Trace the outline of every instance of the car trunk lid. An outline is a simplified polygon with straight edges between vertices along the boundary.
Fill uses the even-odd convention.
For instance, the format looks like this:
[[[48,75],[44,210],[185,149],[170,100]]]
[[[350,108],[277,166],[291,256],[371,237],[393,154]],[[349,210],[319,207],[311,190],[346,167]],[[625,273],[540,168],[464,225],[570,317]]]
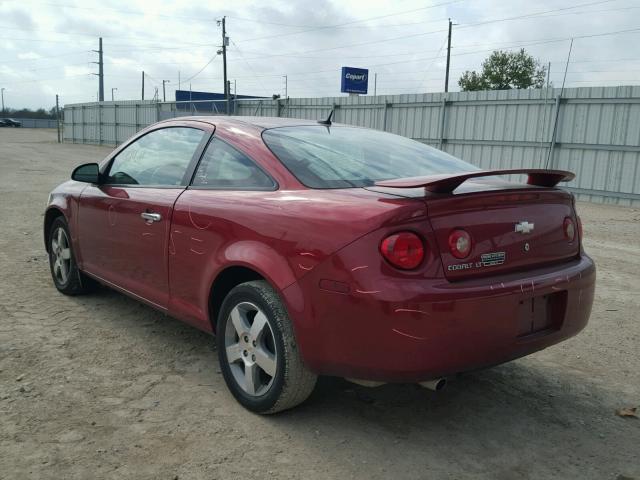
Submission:
[[[549,191],[497,191],[427,200],[429,219],[435,234],[446,277],[452,281],[542,266],[575,258],[579,251],[579,240],[577,235],[572,243],[565,238],[563,222],[568,217],[577,224],[570,194],[559,190]],[[449,235],[455,229],[462,229],[471,236],[471,250],[467,258],[459,259],[453,255],[449,246]]]
[[[552,187],[560,181],[574,177],[570,172],[535,170],[519,170],[515,171],[485,171],[378,182],[376,188],[389,192],[395,191],[400,196],[416,197],[423,196],[427,205],[429,220],[433,229],[446,278],[453,281],[486,276],[538,267],[569,260],[579,255],[579,239],[577,234],[571,243],[565,236],[563,222],[568,217],[577,225],[572,196],[568,192]],[[471,250],[466,258],[457,258],[452,254],[449,244],[449,237],[453,231],[459,229],[466,231],[471,236]],[[528,174],[528,185],[506,182],[493,176],[504,174],[522,173]]]

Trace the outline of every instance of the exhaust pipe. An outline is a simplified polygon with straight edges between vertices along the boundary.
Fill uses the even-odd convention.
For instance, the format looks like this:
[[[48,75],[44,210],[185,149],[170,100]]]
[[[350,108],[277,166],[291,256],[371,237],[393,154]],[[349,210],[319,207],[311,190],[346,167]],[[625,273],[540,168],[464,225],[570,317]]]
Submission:
[[[436,379],[428,381],[419,382],[419,385],[430,390],[435,391],[439,391],[445,388],[447,382],[446,378],[438,378],[440,379]]]

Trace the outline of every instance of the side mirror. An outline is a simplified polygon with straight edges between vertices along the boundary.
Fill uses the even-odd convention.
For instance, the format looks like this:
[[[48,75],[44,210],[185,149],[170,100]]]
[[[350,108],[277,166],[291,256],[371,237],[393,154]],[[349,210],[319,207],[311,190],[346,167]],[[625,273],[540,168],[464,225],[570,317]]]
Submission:
[[[96,163],[88,163],[76,167],[72,173],[71,178],[76,181],[95,184],[100,184],[100,178],[99,165]]]

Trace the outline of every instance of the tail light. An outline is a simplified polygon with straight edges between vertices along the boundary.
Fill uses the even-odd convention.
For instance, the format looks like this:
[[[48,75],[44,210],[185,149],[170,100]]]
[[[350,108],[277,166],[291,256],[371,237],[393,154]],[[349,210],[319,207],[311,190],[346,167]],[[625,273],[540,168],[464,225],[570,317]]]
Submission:
[[[583,238],[583,227],[582,222],[580,216],[576,216],[577,223],[578,229],[579,239],[582,240]]]
[[[380,252],[387,261],[397,268],[408,270],[418,267],[424,259],[425,251],[423,242],[419,236],[412,232],[398,232],[385,238],[380,245]]]
[[[462,259],[467,257],[471,251],[472,247],[472,240],[468,232],[464,230],[460,229],[456,229],[451,232],[448,239],[449,248],[452,255],[458,259]]]
[[[573,242],[575,238],[576,234],[576,230],[575,225],[573,221],[570,217],[566,217],[564,220],[563,225],[563,230],[565,238],[570,242]]]

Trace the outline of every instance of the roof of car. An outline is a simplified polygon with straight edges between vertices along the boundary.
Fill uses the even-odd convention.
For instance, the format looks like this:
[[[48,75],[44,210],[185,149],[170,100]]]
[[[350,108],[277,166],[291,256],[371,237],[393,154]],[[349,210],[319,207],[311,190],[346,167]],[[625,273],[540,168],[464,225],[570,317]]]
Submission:
[[[301,119],[278,117],[233,116],[215,115],[217,116],[190,116],[178,117],[167,120],[170,121],[176,121],[178,120],[189,121],[187,120],[204,122],[214,125],[239,123],[240,124],[249,125],[264,129],[287,126],[318,125],[317,121]]]

